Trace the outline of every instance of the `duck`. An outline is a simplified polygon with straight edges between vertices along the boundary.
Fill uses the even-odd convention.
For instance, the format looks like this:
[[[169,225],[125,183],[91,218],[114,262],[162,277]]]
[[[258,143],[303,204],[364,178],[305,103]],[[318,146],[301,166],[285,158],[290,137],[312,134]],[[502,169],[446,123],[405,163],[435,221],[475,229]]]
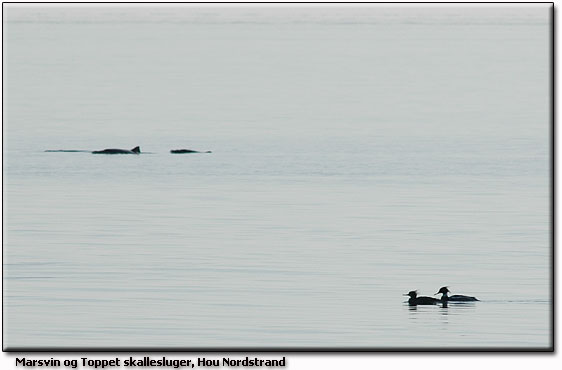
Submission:
[[[417,295],[417,291],[415,290],[403,295],[410,297],[408,301],[409,305],[415,306],[416,305],[434,305],[441,301],[440,300],[432,297],[421,296],[419,298]]]
[[[448,296],[448,293],[450,293],[449,289],[445,286],[446,287],[441,287],[440,289],[435,295],[439,294],[443,294],[440,300],[442,302],[469,302],[480,301],[476,298],[471,296],[460,295],[456,295]]]

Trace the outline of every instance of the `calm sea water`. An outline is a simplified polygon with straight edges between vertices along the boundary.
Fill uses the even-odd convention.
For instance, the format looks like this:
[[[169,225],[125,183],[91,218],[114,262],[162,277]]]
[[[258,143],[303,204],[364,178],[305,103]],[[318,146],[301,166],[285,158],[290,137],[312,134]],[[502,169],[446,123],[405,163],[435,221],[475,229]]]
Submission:
[[[4,348],[137,347],[174,348],[274,347],[309,348],[545,348],[551,346],[550,149],[550,20],[548,3],[532,6],[320,7],[60,6],[4,4],[4,178]],[[409,307],[402,295],[412,289],[429,296],[446,284],[454,293],[478,296],[477,304]],[[44,152],[50,149],[130,148],[139,145],[144,154],[108,156],[79,153]],[[213,150],[211,154],[171,155],[170,148]]]

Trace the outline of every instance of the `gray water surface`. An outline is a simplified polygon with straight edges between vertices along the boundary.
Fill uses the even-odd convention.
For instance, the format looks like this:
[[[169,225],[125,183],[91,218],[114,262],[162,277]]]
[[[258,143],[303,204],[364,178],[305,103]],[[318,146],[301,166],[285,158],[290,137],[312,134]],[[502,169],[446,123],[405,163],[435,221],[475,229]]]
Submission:
[[[103,6],[51,6],[4,4],[4,348],[106,348],[110,347],[209,348],[522,348],[543,349],[551,346],[550,149],[550,9],[547,3],[530,6],[320,7],[198,7],[185,5]],[[477,296],[482,302],[461,305],[408,307],[402,294],[415,289],[428,296],[447,284],[453,293]],[[139,145],[144,154],[107,156],[44,150],[130,148]],[[171,155],[169,149],[213,150],[210,154]]]

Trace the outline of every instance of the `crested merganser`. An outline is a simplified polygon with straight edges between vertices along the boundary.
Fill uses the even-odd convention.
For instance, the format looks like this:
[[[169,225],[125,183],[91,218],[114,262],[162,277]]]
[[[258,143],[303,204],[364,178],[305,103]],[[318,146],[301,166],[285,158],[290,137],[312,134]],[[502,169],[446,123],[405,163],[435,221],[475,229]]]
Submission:
[[[461,295],[457,295],[447,296],[450,291],[449,292],[448,287],[443,287],[434,295],[441,294],[442,294],[441,300],[439,301],[444,302],[468,302],[479,301],[477,298],[469,296]]]
[[[411,297],[408,301],[409,305],[432,305],[436,304],[441,301],[437,299],[436,298],[423,296],[419,297],[417,295],[417,291],[411,291],[408,293],[403,295]]]

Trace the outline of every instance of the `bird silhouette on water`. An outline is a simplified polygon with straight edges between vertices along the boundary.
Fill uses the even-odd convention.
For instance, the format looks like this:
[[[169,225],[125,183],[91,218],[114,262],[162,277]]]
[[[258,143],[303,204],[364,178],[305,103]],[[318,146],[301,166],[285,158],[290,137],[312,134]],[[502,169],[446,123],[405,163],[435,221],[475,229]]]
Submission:
[[[469,302],[480,301],[476,298],[471,296],[460,295],[456,295],[448,296],[448,293],[450,293],[449,289],[445,286],[446,287],[441,287],[440,289],[435,295],[439,294],[443,294],[440,300],[442,302]]]
[[[434,305],[440,302],[440,300],[432,297],[422,296],[418,297],[417,294],[417,290],[416,292],[415,290],[403,295],[408,296],[409,296],[408,304],[412,306],[421,305]]]

